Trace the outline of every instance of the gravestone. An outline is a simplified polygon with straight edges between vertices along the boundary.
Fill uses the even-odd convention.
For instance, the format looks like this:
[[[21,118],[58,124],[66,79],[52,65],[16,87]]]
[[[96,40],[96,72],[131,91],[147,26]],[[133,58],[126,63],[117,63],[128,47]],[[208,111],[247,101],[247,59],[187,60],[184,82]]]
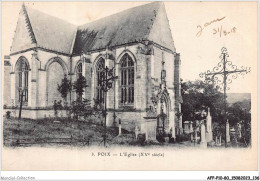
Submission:
[[[190,121],[189,128],[190,138],[192,142],[193,140],[193,135],[194,133],[193,132],[192,121]]]
[[[157,121],[157,117],[144,117],[145,121],[144,125],[145,137],[145,141],[157,141],[156,138],[156,133]]]
[[[238,133],[238,138],[241,138],[242,137],[241,130],[241,125],[238,121],[237,126],[237,133],[238,131],[237,135]]]
[[[118,128],[119,130],[119,134],[117,135],[121,135],[121,125],[120,123]]]
[[[190,126],[189,121],[184,121],[184,133],[187,134],[190,132]]]
[[[203,148],[207,148],[206,133],[205,126],[203,122],[201,125],[201,138],[200,147]]]
[[[138,137],[139,131],[140,133],[138,126],[136,126],[135,129],[135,136],[136,140]]]
[[[190,121],[190,126],[189,124],[190,128],[190,132],[193,132],[192,121]]]
[[[195,128],[194,135],[194,140],[196,144],[198,139],[197,134],[197,130]]]
[[[216,136],[216,146],[221,146],[221,136]]]
[[[226,126],[226,142],[229,143],[230,143],[230,132],[229,123],[227,119]]]
[[[206,140],[207,142],[211,142],[213,139],[212,124],[212,118],[210,112],[210,108],[208,108],[208,114],[206,120],[207,127],[206,132]]]

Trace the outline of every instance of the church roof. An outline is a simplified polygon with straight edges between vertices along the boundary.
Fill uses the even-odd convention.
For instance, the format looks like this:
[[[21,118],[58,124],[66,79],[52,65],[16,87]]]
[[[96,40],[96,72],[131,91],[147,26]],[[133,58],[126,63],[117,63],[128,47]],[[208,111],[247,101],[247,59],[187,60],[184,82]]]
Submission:
[[[17,51],[21,51],[23,47],[29,47],[31,48],[35,46],[67,54],[71,54],[77,30],[77,26],[76,26],[65,21],[47,14],[41,12],[23,5],[20,14],[17,25],[16,31],[11,49],[11,54]],[[26,36],[30,37],[32,45],[28,45],[29,44],[28,40],[22,39],[20,38]],[[27,40],[27,46],[23,46],[23,45]]]
[[[107,17],[86,24],[78,27],[65,21],[33,9],[23,5],[17,24],[16,31],[11,49],[11,54],[22,50],[26,48],[40,47],[46,49],[68,54],[78,54],[82,52],[87,52],[125,44],[128,43],[139,42],[143,40],[149,40],[173,51],[175,51],[174,43],[172,37],[164,5],[160,2],[155,2],[129,9]]]
[[[33,9],[26,7],[26,8],[35,37],[37,44],[38,47],[40,47],[58,51],[61,52],[70,54],[71,53],[77,29],[77,27],[76,26],[58,18],[54,17]]]
[[[159,44],[175,52],[175,49],[170,30],[167,17],[164,20],[159,14],[166,14],[165,8],[162,2],[155,2],[140,6],[129,9],[118,13],[95,21],[81,26],[79,26],[75,42],[73,53],[77,54],[81,52],[81,51],[86,52],[113,46],[122,45],[127,43],[138,42],[144,40],[149,40]],[[156,29],[160,32],[160,29],[168,29],[167,34],[157,34],[157,37],[151,37],[149,36],[152,31],[152,29]],[[163,26],[165,27],[154,27],[155,21],[167,21],[166,26],[159,23],[159,26]],[[165,37],[163,41],[161,41],[161,36],[169,36]]]

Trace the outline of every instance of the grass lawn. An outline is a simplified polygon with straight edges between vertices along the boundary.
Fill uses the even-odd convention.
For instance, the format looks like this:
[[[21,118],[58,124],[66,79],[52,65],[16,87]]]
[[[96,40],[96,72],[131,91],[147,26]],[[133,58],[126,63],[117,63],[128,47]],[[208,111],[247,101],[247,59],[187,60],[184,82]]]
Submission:
[[[85,121],[74,121],[66,119],[61,119],[57,120],[53,119],[46,119],[36,120],[24,119],[18,120],[20,119],[14,118],[8,119],[4,117],[3,120],[3,126],[4,146],[31,146],[36,144],[45,145],[60,145],[68,144],[71,145],[95,145],[102,144],[103,137],[104,133],[104,126]],[[111,141],[114,138],[118,135],[118,127],[107,127],[107,139]],[[126,133],[128,131],[122,130]]]
[[[11,147],[17,147],[42,146],[63,146],[67,145],[72,146],[85,146],[98,145],[102,146],[103,144],[104,127],[100,124],[96,124],[101,120],[94,120],[90,119],[87,121],[76,121],[65,119],[44,119],[38,120],[24,119],[18,120],[20,119],[14,118],[8,119],[4,117],[3,120],[3,126],[4,146]],[[107,142],[109,145],[142,146],[146,146],[161,147],[161,146],[181,148],[194,148],[199,147],[199,145],[195,145],[189,141],[185,141],[177,143],[172,144],[156,143],[145,143],[142,141],[135,139],[134,133],[129,132],[125,130],[122,130],[123,135],[118,136],[118,127],[107,127]],[[236,145],[230,145],[233,147],[237,147]],[[245,147],[240,145],[238,147]]]

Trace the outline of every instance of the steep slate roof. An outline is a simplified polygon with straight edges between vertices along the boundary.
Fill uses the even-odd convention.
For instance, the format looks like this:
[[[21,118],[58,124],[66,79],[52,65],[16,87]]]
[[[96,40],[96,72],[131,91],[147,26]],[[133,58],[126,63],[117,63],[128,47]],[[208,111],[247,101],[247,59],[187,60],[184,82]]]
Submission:
[[[33,31],[37,42],[37,46],[40,47],[58,51],[61,52],[70,54],[73,46],[77,28],[76,26],[58,18],[54,17],[38,11],[27,7],[26,9],[28,14]]]
[[[171,34],[168,20],[166,14],[165,8],[162,2],[155,2],[132,8],[110,16],[101,19],[81,26],[79,26],[75,42],[73,53],[78,55],[81,51],[86,52],[105,48],[108,46],[112,46],[121,45],[126,43],[137,42],[143,40],[149,40],[159,44],[173,51],[175,51],[174,43]],[[164,27],[153,27],[154,22],[158,22],[163,21],[168,21],[163,23],[165,24],[157,23],[159,26],[163,25]],[[155,31],[156,36],[149,36],[151,31]],[[162,29],[167,30],[162,33]],[[165,37],[162,41],[161,36]],[[168,34],[160,34],[166,32]],[[157,18],[159,15],[160,19]]]
[[[149,40],[154,42],[175,52],[174,42],[173,41],[169,24],[163,3],[159,2],[154,2],[126,10],[121,12],[98,20],[78,27],[58,18],[46,14],[23,5],[19,17],[13,42],[11,49],[11,54],[23,50],[34,47],[39,47],[67,54],[80,54],[82,51],[87,52],[128,43],[139,42],[143,40]]]
[[[33,43],[36,43],[37,47],[45,48],[50,50],[54,50],[62,53],[71,54],[77,30],[77,26],[71,24],[65,21],[60,19],[41,12],[30,8],[23,5],[18,22],[18,24],[25,24],[19,19],[23,19],[23,15],[26,20],[26,26],[30,34]],[[19,46],[17,49],[17,45],[24,43],[16,40],[20,36],[15,35],[13,43],[11,50],[11,54],[12,53],[19,50]],[[16,34],[20,32],[16,28]]]

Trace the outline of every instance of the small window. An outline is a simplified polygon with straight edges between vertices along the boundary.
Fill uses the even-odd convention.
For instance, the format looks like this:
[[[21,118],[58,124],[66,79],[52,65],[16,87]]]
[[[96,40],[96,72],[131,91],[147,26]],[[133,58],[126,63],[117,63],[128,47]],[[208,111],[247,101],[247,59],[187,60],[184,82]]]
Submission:
[[[82,67],[82,62],[81,62],[77,65],[76,72],[77,80],[81,75],[82,77],[82,69],[83,65]]]

